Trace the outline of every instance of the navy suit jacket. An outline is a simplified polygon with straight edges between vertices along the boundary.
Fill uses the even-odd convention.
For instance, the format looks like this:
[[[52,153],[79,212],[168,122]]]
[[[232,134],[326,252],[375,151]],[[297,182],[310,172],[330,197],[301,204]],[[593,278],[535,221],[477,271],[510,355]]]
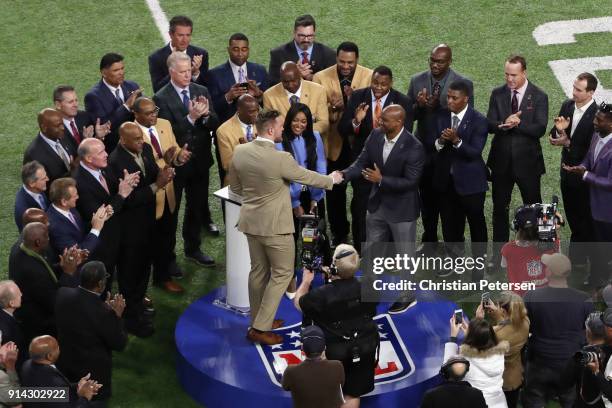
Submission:
[[[18,191],[16,195],[15,205],[14,212],[14,216],[15,222],[20,233],[23,230],[22,217],[25,211],[29,208],[40,208],[45,211],[49,205],[49,202],[47,198],[44,194],[41,194],[45,203],[45,207],[43,209],[40,204],[31,195],[26,192],[24,187],[22,186]]]
[[[95,121],[99,117],[101,123],[111,122],[111,132],[106,136],[104,141],[107,152],[112,152],[119,139],[118,130],[122,123],[135,120],[133,114],[124,105],[119,102],[102,80],[101,80],[91,88],[85,96],[85,107],[90,116]],[[136,82],[125,80],[120,86],[126,101],[130,93],[140,88]]]
[[[229,119],[235,114],[236,110],[235,102],[228,104],[225,98],[225,94],[236,82],[229,61],[226,62],[211,69],[208,74],[208,88],[212,98],[214,109],[218,116],[221,124]],[[253,63],[247,61],[247,78],[256,81],[258,87],[263,91],[267,90],[269,86],[268,79],[268,75],[264,66],[259,64]]]
[[[78,228],[67,218],[56,210],[52,204],[47,211],[49,222],[49,231],[50,243],[53,248],[58,254],[62,254],[65,248],[69,248],[76,244],[81,249],[85,249],[92,253],[98,244],[98,237],[87,230],[85,225],[76,209],[71,209],[70,212],[75,219]]]
[[[162,87],[168,83],[170,79],[168,66],[167,65],[167,60],[172,52],[169,44],[168,44],[152,53],[148,58],[149,71],[153,88],[153,92],[159,91]],[[202,55],[202,63],[200,69],[200,73],[195,83],[206,86],[207,74],[209,67],[209,58],[208,53],[205,49],[191,45],[189,45],[186,50],[187,56],[188,54],[192,60],[195,55]]]
[[[488,134],[488,123],[487,118],[469,106],[457,130],[458,136],[462,141],[459,149],[447,144],[441,150],[436,153],[434,160],[434,173],[433,184],[435,190],[445,192],[452,165],[454,187],[459,195],[466,195],[484,192],[488,189],[486,167],[482,155]],[[438,112],[436,120],[437,126],[436,134],[440,136],[443,130],[451,127],[451,112],[445,109]]]
[[[280,82],[280,67],[284,62],[289,61],[298,62],[299,56],[293,39],[291,41],[271,50],[270,54],[269,69],[270,87]],[[325,45],[314,41],[310,62],[314,74],[336,64],[336,52]]]
[[[394,223],[414,221],[418,218],[420,210],[420,200],[418,188],[425,161],[425,151],[418,139],[405,129],[399,137],[384,164],[382,155],[385,135],[381,128],[374,129],[366,141],[363,150],[355,162],[343,172],[346,181],[362,178],[361,172],[366,168],[374,169],[374,162],[382,172],[382,180],[380,185],[373,183],[368,202],[368,211],[372,213],[380,209],[384,217],[390,222]]]

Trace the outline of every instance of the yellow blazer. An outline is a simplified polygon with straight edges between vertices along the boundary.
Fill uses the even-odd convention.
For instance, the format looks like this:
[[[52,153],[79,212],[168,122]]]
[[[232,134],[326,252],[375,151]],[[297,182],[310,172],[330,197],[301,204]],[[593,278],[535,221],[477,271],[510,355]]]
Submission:
[[[221,125],[216,131],[217,141],[222,168],[228,172],[235,147],[241,143],[241,138],[246,142],[246,137],[239,120],[237,114],[236,114]],[[223,187],[229,185],[229,174],[226,173],[223,183]],[[253,127],[253,137],[256,137],[257,132],[254,124]]]
[[[325,91],[320,85],[310,81],[305,80],[301,80],[301,91],[300,102],[306,105],[310,108],[314,120],[313,128],[321,134],[325,134],[329,127],[329,121],[326,96]],[[286,92],[281,82],[265,91],[263,95],[263,100],[264,108],[269,109],[274,109],[278,111],[284,116],[288,111],[290,107],[289,99]]]
[[[344,111],[340,110],[332,111],[330,102],[328,104],[330,125],[327,134],[322,134],[324,142],[326,154],[328,159],[333,161],[337,160],[342,149],[343,140],[337,129],[338,124]],[[337,72],[337,65],[334,65],[314,74],[313,81],[323,86],[326,92],[328,103],[334,95],[342,96],[342,92]],[[372,70],[357,64],[351,85],[352,90],[369,87],[371,82]]]
[[[174,161],[180,152],[180,148],[177,143],[169,121],[158,117],[157,123],[154,127],[156,130],[160,140],[160,145],[163,155],[171,146],[176,146],[176,151],[172,159]],[[156,193],[156,219],[160,219],[162,217],[164,210],[166,198],[170,207],[170,211],[173,213],[176,209],[176,201],[173,180],[163,189],[159,189]],[[163,158],[158,158],[155,149],[151,143],[150,136],[145,130],[141,128],[144,136],[144,141],[152,147],[156,159],[156,163],[160,169],[164,168],[167,165]]]
[[[294,232],[294,225],[289,186],[292,181],[307,185],[330,190],[333,186],[332,177],[308,170],[298,165],[296,161],[288,152],[278,151],[274,144],[265,140],[257,139],[250,143],[242,144],[235,148],[229,171],[230,188],[233,192],[242,196],[242,203],[237,227],[241,231],[248,234],[260,236],[272,236],[282,234],[290,234]]]

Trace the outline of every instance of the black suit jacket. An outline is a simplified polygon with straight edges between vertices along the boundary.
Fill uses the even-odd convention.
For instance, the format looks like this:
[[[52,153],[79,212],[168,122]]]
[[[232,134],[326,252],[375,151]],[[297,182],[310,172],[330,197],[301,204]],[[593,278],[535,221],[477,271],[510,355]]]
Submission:
[[[152,53],[148,58],[149,71],[154,92],[157,92],[170,81],[169,70],[167,64],[167,60],[172,52],[170,44],[168,44]],[[209,58],[208,53],[205,49],[191,45],[188,45],[186,52],[192,59],[196,55],[202,55],[202,63],[200,69],[200,74],[195,82],[205,86],[207,78],[209,66]]]
[[[118,128],[125,122],[134,120],[133,114],[124,105],[119,102],[102,80],[101,80],[91,88],[85,96],[85,107],[90,116],[94,121],[99,118],[101,123],[111,122],[111,132],[105,138],[104,142],[107,152],[112,152],[119,139]],[[139,85],[132,81],[125,80],[121,85],[121,88],[126,101],[132,91],[139,89]]]
[[[570,139],[570,147],[562,147],[561,158],[561,162],[571,166],[580,165],[585,158],[588,152],[594,131],[593,119],[597,111],[597,105],[594,101],[584,113]],[[570,99],[564,101],[560,109],[558,116],[569,117],[570,123],[566,132],[569,138],[573,122],[573,116],[575,108],[575,102]],[[561,182],[565,182],[574,187],[577,187],[584,184],[581,176],[560,169]],[[553,124],[550,134],[556,136],[556,130]]]
[[[298,54],[293,39],[291,41],[271,50],[270,55],[269,69],[268,70],[270,81],[270,87],[280,82],[280,67],[284,62],[289,61],[297,62],[302,59]],[[336,64],[336,54],[334,50],[318,42],[314,42],[310,62],[313,72],[316,73],[335,64]]]
[[[457,382],[446,382],[436,387],[429,390],[425,393],[420,408],[454,407],[459,408],[486,408],[487,405],[482,392],[478,389],[473,387],[466,381],[461,381]]]
[[[57,294],[55,308],[58,336],[61,352],[57,365],[70,381],[76,382],[90,372],[92,378],[104,385],[97,396],[103,399],[111,396],[112,351],[120,351],[124,349],[128,339],[124,328],[122,319],[117,317],[111,308],[96,294],[80,288],[60,288]]]
[[[118,253],[121,230],[120,214],[122,210],[124,202],[123,197],[117,194],[118,184],[118,177],[108,168],[103,170],[110,194],[101,185],[88,171],[79,165],[73,172],[73,178],[76,180],[79,197],[77,201],[77,208],[84,222],[85,228],[88,232],[91,227],[90,222],[92,216],[101,205],[112,205],[114,213],[112,217],[106,221],[102,230],[98,238],[98,244],[93,252],[89,255],[89,260],[99,260],[108,265],[114,263]]]
[[[158,116],[170,121],[178,145],[182,147],[186,142],[193,154],[189,162],[177,169],[178,174],[207,174],[208,170],[214,163],[211,151],[211,132],[215,131],[219,125],[219,120],[214,110],[212,100],[207,88],[197,84],[191,83],[189,89],[191,100],[201,95],[208,99],[210,110],[209,116],[204,122],[204,118],[200,118],[192,125],[187,118],[188,111],[170,81],[154,95],[153,99],[160,109]]]
[[[25,211],[30,208],[40,208],[45,211],[49,205],[49,201],[46,195],[42,194],[43,199],[45,202],[44,208],[41,208],[41,204],[34,199],[31,195],[26,192],[24,187],[22,186],[18,191],[16,195],[14,213],[14,219],[20,233],[23,228],[22,218]]]
[[[2,344],[13,341],[17,346],[19,350],[17,364],[17,371],[19,372],[21,367],[25,361],[29,358],[29,354],[28,350],[29,344],[27,343],[20,324],[15,317],[0,309],[0,330],[2,334]]]
[[[123,245],[144,245],[150,243],[155,220],[155,206],[156,202],[155,195],[149,186],[156,181],[159,170],[155,160],[151,145],[144,143],[142,155],[145,167],[144,175],[135,160],[120,143],[111,154],[108,162],[114,174],[123,174],[124,168],[130,173],[141,171],[139,184],[125,200],[118,218],[122,228],[120,240]]]
[[[340,120],[338,125],[338,129],[344,140],[348,140],[351,151],[351,160],[355,160],[362,151],[365,141],[373,130],[373,124],[372,113],[376,107],[372,103],[372,93],[370,87],[354,90],[351,96]],[[395,89],[391,89],[385,101],[383,108],[392,104],[398,104],[404,108],[406,113],[404,128],[410,132],[412,131],[413,121],[413,110],[409,100],[405,95]],[[352,124],[356,108],[361,104],[365,102],[369,107],[365,118],[360,125],[356,134]]]
[[[85,111],[79,110],[74,120],[78,131],[82,140],[83,136],[83,128],[90,126],[95,125],[96,119],[92,120],[90,115]],[[65,126],[64,139],[65,142],[70,145],[72,149],[76,152],[79,144],[71,133],[71,129]]]
[[[37,363],[31,360],[27,360],[22,367],[20,378],[20,383],[22,387],[69,387],[69,403],[34,402],[23,404],[28,408],[82,408],[90,406],[89,401],[82,397],[79,397],[76,392],[77,387],[77,383],[72,383],[56,368],[49,365]],[[65,351],[61,350],[62,354]]]
[[[56,329],[54,315],[54,308],[56,293],[60,286],[76,286],[78,282],[78,272],[71,276],[64,273],[58,267],[53,268],[57,279],[53,279],[45,265],[39,259],[29,256],[19,248],[11,253],[9,261],[9,278],[15,281],[22,292],[22,306],[14,312],[16,317],[21,322],[27,341],[31,340],[33,337],[45,334],[55,335]]]
[[[420,209],[420,200],[418,188],[425,160],[425,154],[422,144],[408,131],[404,129],[390,153],[384,165],[382,156],[385,134],[381,129],[374,129],[368,138],[360,155],[352,165],[343,171],[346,180],[354,180],[362,177],[361,171],[367,168],[373,169],[375,162],[382,174],[382,180],[380,184],[373,184],[371,190],[368,203],[368,211],[372,213],[380,208],[388,221],[392,223],[413,221],[418,218]]]
[[[48,196],[49,186],[53,180],[71,175],[69,170],[58,154],[39,134],[34,139],[29,145],[26,150],[23,157],[23,164],[35,160],[42,164],[46,172],[49,179],[46,192]],[[76,151],[63,138],[59,141],[68,154],[74,158],[76,155]]]
[[[487,116],[489,123],[489,132],[494,134],[488,158],[487,165],[493,173],[508,174],[514,173],[517,177],[527,177],[538,176],[545,173],[545,167],[540,140],[546,131],[548,119],[548,95],[531,82],[529,82],[519,108],[521,112],[519,127],[508,130],[498,128],[512,112],[511,105],[511,92],[507,86],[503,85],[493,90],[490,98]]]

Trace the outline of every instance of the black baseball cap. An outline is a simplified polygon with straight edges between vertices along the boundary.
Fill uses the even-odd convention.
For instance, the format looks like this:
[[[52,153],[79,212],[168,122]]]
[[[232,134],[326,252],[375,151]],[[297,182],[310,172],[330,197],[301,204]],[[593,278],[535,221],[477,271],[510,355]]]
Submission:
[[[302,347],[304,351],[307,355],[314,354],[318,354],[322,353],[325,349],[325,337],[324,333],[321,328],[315,325],[311,325],[306,327],[302,329],[301,336]]]

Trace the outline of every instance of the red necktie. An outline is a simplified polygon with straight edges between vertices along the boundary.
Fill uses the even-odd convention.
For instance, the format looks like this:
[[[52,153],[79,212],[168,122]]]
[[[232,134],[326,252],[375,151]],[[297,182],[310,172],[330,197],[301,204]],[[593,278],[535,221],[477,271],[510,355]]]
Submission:
[[[70,125],[72,133],[73,136],[77,143],[78,144],[80,144],[82,140],[80,133],[79,133],[74,120],[71,120]]]
[[[162,158],[162,152],[161,147],[154,133],[152,128],[149,128],[149,131],[151,143],[156,152],[158,156],[158,158]]]
[[[304,51],[301,55],[302,55],[302,59],[301,64],[309,64],[308,53]]]
[[[104,177],[101,172],[99,175],[99,179],[100,183],[102,186],[106,191],[106,192],[110,194],[109,191],[108,186]]]

